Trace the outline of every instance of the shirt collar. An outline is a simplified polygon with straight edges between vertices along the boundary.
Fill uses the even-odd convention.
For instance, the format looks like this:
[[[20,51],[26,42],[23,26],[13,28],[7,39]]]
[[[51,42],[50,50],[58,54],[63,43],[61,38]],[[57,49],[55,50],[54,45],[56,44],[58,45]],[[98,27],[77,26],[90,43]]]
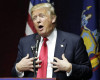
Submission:
[[[57,36],[57,29],[55,27],[51,34],[47,37],[48,39],[48,41],[53,40],[53,38],[57,38],[54,36]],[[41,35],[41,41],[43,41],[43,37]]]

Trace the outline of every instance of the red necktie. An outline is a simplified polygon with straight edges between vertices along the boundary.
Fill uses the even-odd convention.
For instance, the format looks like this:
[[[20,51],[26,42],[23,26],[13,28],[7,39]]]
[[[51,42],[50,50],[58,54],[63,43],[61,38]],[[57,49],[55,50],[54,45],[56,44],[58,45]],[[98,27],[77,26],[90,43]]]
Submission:
[[[38,68],[37,77],[38,78],[46,78],[47,72],[47,65],[48,55],[48,51],[46,42],[48,39],[47,38],[43,38],[44,41],[42,45],[39,57],[39,60],[42,60],[42,63],[40,63],[41,67],[42,68]]]

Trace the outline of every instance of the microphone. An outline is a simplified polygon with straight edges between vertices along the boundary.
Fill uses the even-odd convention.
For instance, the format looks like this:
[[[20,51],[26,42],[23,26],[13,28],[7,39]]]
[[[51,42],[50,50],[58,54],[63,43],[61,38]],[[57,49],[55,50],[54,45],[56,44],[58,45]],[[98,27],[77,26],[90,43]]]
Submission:
[[[34,58],[37,57],[38,53],[39,42],[40,42],[41,37],[38,35],[36,35],[36,42],[35,46],[31,46],[31,50],[32,48]],[[33,60],[34,72],[34,78],[36,78],[36,66],[35,68],[36,63],[36,59]]]
[[[40,35],[36,35],[36,48],[35,52],[35,56],[36,58],[38,53],[39,43],[41,38]]]

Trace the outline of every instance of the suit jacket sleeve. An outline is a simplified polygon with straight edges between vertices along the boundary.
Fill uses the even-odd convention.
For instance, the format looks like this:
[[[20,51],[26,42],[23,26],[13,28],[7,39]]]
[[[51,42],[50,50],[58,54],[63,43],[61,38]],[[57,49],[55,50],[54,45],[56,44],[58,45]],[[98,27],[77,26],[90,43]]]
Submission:
[[[88,52],[87,54],[86,49],[83,41],[82,38],[80,38],[76,45],[75,52],[74,64],[73,62],[72,65],[72,76],[81,78],[85,79],[86,78],[87,79],[91,77],[92,75],[92,69],[90,61],[88,57]]]
[[[15,68],[16,63],[17,63],[23,58],[22,55],[22,40],[20,40],[18,47],[18,53],[16,61],[12,69],[12,76],[14,77],[18,77],[18,75]]]

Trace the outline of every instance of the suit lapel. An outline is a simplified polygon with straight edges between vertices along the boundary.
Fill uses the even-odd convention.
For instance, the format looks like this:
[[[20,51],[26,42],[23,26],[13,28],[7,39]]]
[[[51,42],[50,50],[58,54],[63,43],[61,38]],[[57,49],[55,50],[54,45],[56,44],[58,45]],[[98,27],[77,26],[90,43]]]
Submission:
[[[56,42],[55,51],[54,57],[56,57],[60,59],[63,59],[61,58],[63,53],[65,53],[65,52],[67,45],[66,39],[64,37],[62,32],[58,30],[57,31],[57,38]]]
[[[65,51],[67,46],[66,40],[63,35],[62,31],[58,30],[57,31],[57,38],[56,42],[55,51],[54,57],[56,57],[60,59],[62,59],[62,54],[66,52]],[[53,72],[53,77],[56,77],[57,75],[58,74]],[[54,71],[54,70],[53,69],[53,71]]]
[[[29,48],[30,52],[30,56],[33,57],[34,54],[32,50],[32,47],[34,47],[36,43],[36,39],[35,41],[36,37],[37,34],[34,34],[32,37],[32,38],[30,42],[30,50]]]

